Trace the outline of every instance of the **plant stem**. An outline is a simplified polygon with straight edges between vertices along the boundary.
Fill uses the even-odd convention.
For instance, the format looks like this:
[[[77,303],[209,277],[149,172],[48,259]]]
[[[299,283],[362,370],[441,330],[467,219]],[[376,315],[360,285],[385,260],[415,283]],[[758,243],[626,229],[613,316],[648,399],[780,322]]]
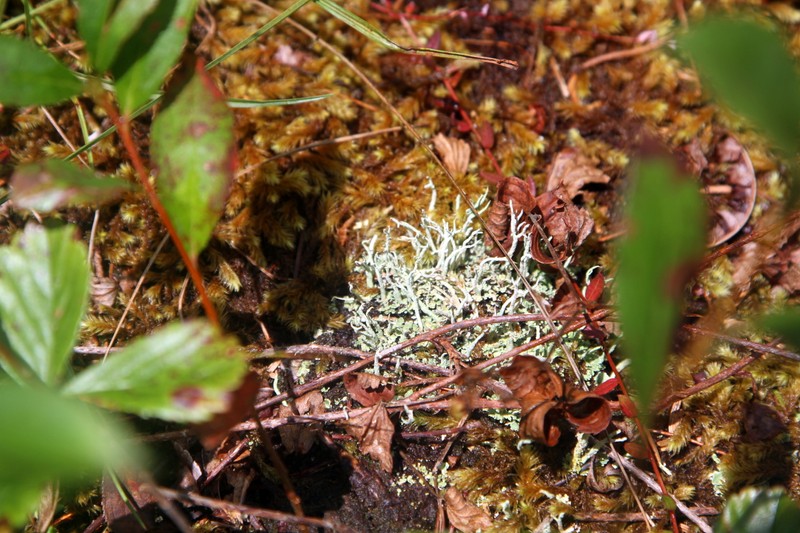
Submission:
[[[204,283],[195,258],[190,257],[169,216],[159,199],[154,188],[149,179],[149,174],[142,161],[136,144],[131,134],[129,118],[125,116],[120,116],[115,106],[104,98],[104,107],[116,125],[123,144],[130,157],[135,170],[153,208],[166,228],[184,263],[200,297],[207,319],[215,326],[219,326],[218,314],[205,289]]]
[[[31,16],[36,15],[64,2],[66,0],[50,0],[26,13],[12,18],[0,24],[0,31],[8,29],[26,20],[26,15]]]

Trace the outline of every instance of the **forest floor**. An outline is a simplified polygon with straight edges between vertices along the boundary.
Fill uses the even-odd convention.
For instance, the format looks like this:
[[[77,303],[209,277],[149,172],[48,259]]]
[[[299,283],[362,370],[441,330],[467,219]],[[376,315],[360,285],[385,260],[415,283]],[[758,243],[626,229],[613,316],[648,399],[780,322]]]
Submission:
[[[205,450],[191,431],[140,420],[139,425],[161,453],[160,484],[181,494],[184,512],[198,531],[250,530],[289,531],[325,527],[340,531],[446,531],[449,524],[463,531],[638,531],[673,528],[672,508],[680,531],[707,531],[728,496],[746,486],[784,486],[796,499],[800,494],[798,410],[800,402],[800,371],[794,354],[743,327],[750,315],[796,300],[800,287],[800,223],[784,217],[785,170],[763,139],[708,98],[695,72],[678,59],[668,39],[713,7],[696,2],[684,13],[681,2],[556,1],[372,2],[356,0],[343,4],[403,45],[453,50],[516,61],[519,68],[388,51],[312,4],[209,73],[229,98],[275,99],[333,93],[331,98],[300,105],[235,110],[239,171],[213,242],[201,257],[202,269],[225,328],[249,349],[260,386],[256,407],[262,427],[245,420],[218,446]],[[677,157],[708,197],[710,247],[686,293],[685,314],[653,408],[648,438],[643,440],[615,383],[610,359],[627,375],[614,312],[615,247],[627,234],[622,221],[628,175],[638,156],[655,146]],[[140,276],[144,285],[121,326],[120,344],[170,320],[202,313],[179,257],[143,194],[130,193],[123,201],[94,210],[72,208],[59,215],[93,238],[93,299],[75,364],[89,365],[113,336]],[[514,375],[542,376],[524,364],[501,373],[522,351],[548,361],[568,391],[583,381],[612,410],[609,428],[592,436],[556,419],[561,435],[547,444],[533,437],[534,417],[521,417]],[[69,154],[82,137],[74,106],[2,110],[0,130],[9,155],[2,172],[19,162]],[[212,0],[201,3],[188,48],[208,62],[259,28],[291,2]],[[108,482],[67,502],[56,529],[129,531],[131,516]],[[42,39],[63,61],[81,64],[73,8],[63,5],[42,13]],[[554,262],[523,220],[503,219],[509,198],[531,211],[555,205],[545,224],[560,259]],[[118,141],[111,135],[91,150],[96,169],[129,177],[133,174]],[[759,6],[757,14],[777,20],[789,32],[794,55],[800,55],[800,11],[781,2]],[[10,207],[0,214],[4,243],[32,216]],[[519,266],[512,270],[475,218],[479,211]],[[81,102],[95,132],[111,125],[104,112],[87,99]],[[142,518],[155,521],[160,512],[130,481],[132,494],[146,507]],[[138,143],[146,150],[150,116],[133,124]],[[661,464],[657,477],[645,450],[651,441]],[[434,162],[436,153],[454,181]],[[546,302],[544,314],[530,292]],[[416,130],[416,140],[396,115]],[[571,287],[587,292],[580,302]]]

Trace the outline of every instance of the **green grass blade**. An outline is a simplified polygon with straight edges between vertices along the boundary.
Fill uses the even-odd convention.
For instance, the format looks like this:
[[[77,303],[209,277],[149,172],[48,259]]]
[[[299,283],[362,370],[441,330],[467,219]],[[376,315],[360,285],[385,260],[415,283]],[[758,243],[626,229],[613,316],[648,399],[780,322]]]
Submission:
[[[331,93],[321,95],[272,100],[253,100],[230,98],[226,100],[229,108],[250,108],[271,107],[289,105],[295,105],[319,101],[334,96]]]
[[[313,1],[329,13],[373,41],[391,50],[399,52],[432,56],[450,59],[461,59],[476,60],[481,62],[493,64],[507,68],[514,69],[518,68],[517,62],[510,60],[493,58],[467,53],[447,51],[437,49],[410,47],[399,45],[387,37],[378,29],[362,18],[341,6],[332,0],[315,0]]]
[[[207,70],[212,68],[224,61],[229,57],[241,50],[256,40],[267,32],[311,1],[312,0],[297,0],[295,3],[264,25],[251,35],[235,45],[229,50],[222,55],[208,63],[206,67]]]

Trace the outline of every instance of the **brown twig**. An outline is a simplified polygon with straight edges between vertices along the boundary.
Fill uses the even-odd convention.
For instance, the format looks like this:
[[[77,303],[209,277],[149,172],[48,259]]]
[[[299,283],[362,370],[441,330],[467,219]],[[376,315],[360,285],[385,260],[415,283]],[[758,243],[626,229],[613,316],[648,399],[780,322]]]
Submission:
[[[659,39],[658,40],[636,47],[624,50],[615,51],[600,55],[586,61],[580,65],[579,69],[589,69],[605,62],[613,61],[637,56],[657,49],[664,45],[667,40]]]
[[[334,526],[329,520],[309,517],[302,517],[278,511],[257,508],[249,506],[236,504],[226,501],[207,497],[189,492],[179,491],[152,485],[146,488],[153,494],[160,494],[165,497],[177,500],[187,501],[193,504],[259,518],[292,524],[303,525],[313,527],[321,527],[330,530],[334,530]]]

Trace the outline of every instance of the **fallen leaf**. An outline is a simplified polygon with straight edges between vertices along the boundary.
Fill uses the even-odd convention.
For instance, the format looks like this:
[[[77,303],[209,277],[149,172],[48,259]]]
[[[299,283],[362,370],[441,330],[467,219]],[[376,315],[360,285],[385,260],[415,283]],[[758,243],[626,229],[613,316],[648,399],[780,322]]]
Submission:
[[[513,241],[510,231],[512,213],[530,213],[536,204],[531,184],[516,177],[506,177],[499,184],[496,197],[487,214],[487,226],[490,233],[496,237],[506,251],[511,248]],[[486,234],[485,240],[490,256],[498,257],[503,254],[496,247],[490,235]]]
[[[353,373],[345,375],[343,381],[346,389],[352,398],[366,407],[370,407],[380,402],[387,402],[393,399],[395,389],[394,385],[387,382],[383,377],[367,373]]]
[[[482,530],[486,530],[492,526],[492,521],[489,515],[485,511],[466,500],[460,491],[453,487],[449,487],[445,493],[444,498],[447,512],[447,516],[452,526],[465,533],[472,533]]]
[[[289,453],[307,454],[316,441],[317,435],[321,428],[320,424],[291,424],[280,426],[278,430],[282,443]],[[295,411],[291,405],[281,406],[278,411],[279,417],[289,417],[297,415],[320,414],[324,412],[324,399],[321,393],[317,391],[312,391],[298,398],[294,402]]]
[[[544,228],[551,241],[551,245],[559,255],[559,260],[563,261],[573,253],[585,240],[592,232],[594,225],[593,219],[586,210],[575,205],[569,197],[565,189],[560,188],[544,193],[536,198],[536,205],[534,212],[541,216]],[[537,261],[543,264],[551,264],[556,263],[549,251],[540,244],[540,239],[534,239],[532,254]]]
[[[383,470],[391,473],[393,466],[393,459],[391,453],[391,443],[395,429],[393,424],[384,405],[380,403],[374,406],[368,411],[344,421],[345,431],[358,439],[359,448],[361,452],[368,455],[377,461]]]
[[[584,391],[562,381],[547,362],[528,356],[517,356],[510,366],[500,370],[501,375],[521,407],[520,435],[543,443],[553,447],[559,440],[561,432],[558,426],[559,420],[566,420],[580,432],[597,433],[605,430],[611,420],[611,410],[607,400],[596,394]]]
[[[787,427],[778,412],[771,407],[758,402],[752,402],[746,406],[743,424],[744,432],[743,441],[750,443],[769,441],[787,430]]]
[[[465,141],[447,136],[440,133],[433,138],[434,145],[442,160],[444,165],[453,176],[457,178],[462,177],[466,172],[469,164],[470,156],[470,147]]]
[[[589,158],[573,148],[567,148],[558,153],[549,167],[546,191],[552,191],[562,186],[570,199],[575,198],[586,185],[593,183],[607,184],[612,179],[596,167]]]

